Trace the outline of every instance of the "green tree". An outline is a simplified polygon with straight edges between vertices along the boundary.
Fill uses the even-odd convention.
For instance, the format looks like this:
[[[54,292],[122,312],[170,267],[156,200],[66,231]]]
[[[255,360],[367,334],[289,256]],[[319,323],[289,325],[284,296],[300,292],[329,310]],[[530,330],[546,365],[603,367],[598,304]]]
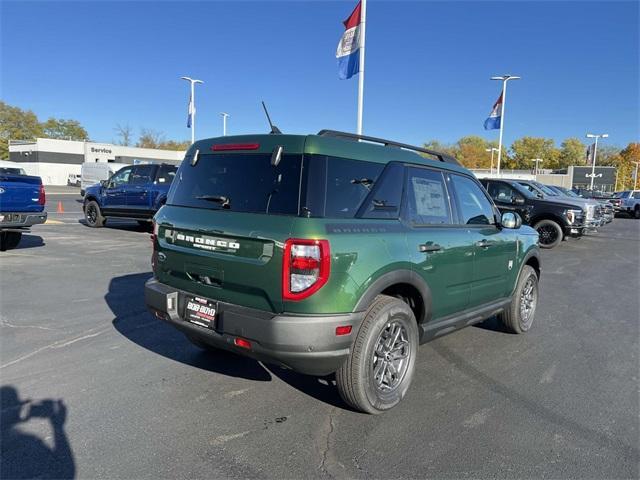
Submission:
[[[514,141],[511,147],[512,157],[510,160],[509,168],[529,170],[535,167],[531,159],[540,158],[544,160],[539,168],[550,169],[558,168],[559,162],[559,151],[555,146],[554,140],[540,137],[530,137],[526,136]]]
[[[0,159],[9,158],[8,148],[9,140],[32,140],[43,135],[42,127],[38,120],[37,116],[31,111],[25,111],[17,107],[10,106],[4,102],[0,101]]]
[[[73,140],[77,141],[88,140],[88,134],[87,132],[78,121],[69,119],[58,119],[51,117],[45,122],[41,124],[45,137],[54,139]]]
[[[558,168],[565,168],[572,165],[581,165],[585,164],[586,152],[586,147],[582,141],[575,137],[565,139],[562,143],[558,157]]]

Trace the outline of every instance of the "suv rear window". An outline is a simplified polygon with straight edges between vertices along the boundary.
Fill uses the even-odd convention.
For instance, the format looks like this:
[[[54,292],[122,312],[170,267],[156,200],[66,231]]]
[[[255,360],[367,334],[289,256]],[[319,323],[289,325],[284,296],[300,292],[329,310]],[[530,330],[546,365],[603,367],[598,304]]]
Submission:
[[[201,154],[195,166],[189,157],[185,159],[169,192],[167,204],[179,206],[212,209],[227,209],[231,211],[275,214],[298,215],[301,155],[284,155],[277,167],[271,166],[271,154]]]
[[[277,167],[271,166],[271,154],[201,154],[195,166],[191,165],[191,157],[187,156],[181,166],[169,192],[167,205],[212,209],[227,209],[231,211],[269,214],[292,215],[326,218],[354,218],[384,170],[384,164],[320,155],[284,155]],[[390,197],[380,200],[387,208],[379,208],[373,210],[385,210],[384,214],[367,210],[363,213],[367,217],[397,218],[402,185],[399,181],[397,195],[385,194]]]

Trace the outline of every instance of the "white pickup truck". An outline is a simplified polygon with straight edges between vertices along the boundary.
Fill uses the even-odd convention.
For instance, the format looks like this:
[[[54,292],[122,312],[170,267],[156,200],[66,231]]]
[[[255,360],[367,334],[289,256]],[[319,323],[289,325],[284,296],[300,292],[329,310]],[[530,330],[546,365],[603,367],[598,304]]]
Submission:
[[[621,200],[619,207],[617,207],[617,211],[622,213],[626,213],[635,218],[640,220],[640,190],[627,190],[629,191],[616,192],[615,197]]]

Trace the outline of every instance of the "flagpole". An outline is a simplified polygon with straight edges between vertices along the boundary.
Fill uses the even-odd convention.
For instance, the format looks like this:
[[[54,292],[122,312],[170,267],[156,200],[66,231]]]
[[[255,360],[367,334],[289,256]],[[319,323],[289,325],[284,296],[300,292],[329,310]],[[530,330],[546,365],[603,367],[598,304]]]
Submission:
[[[191,143],[193,144],[195,141],[195,118],[196,114],[195,101],[195,83],[204,83],[202,80],[194,79],[184,76],[180,78],[190,82],[190,107],[194,110],[189,112],[191,117]]]
[[[361,0],[361,22],[360,27],[362,38],[360,49],[359,64],[358,100],[357,123],[357,134],[362,136],[363,101],[365,66],[365,51],[366,29],[366,6],[367,0]]]
[[[502,103],[501,108],[500,123],[499,144],[498,151],[497,168],[496,172],[498,177],[500,176],[503,133],[505,118],[506,94],[507,86],[507,82],[510,80],[516,80],[521,78],[517,76],[507,75],[499,77],[491,77],[491,80],[502,80],[503,84],[502,91]]]

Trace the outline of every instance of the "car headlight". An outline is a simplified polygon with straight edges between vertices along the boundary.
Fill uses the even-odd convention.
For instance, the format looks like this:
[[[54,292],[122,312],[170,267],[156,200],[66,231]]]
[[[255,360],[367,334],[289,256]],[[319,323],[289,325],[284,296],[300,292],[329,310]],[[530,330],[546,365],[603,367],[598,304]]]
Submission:
[[[582,210],[573,210],[571,209],[566,211],[566,217],[569,223],[571,224],[575,223],[575,221],[583,216],[583,214]]]

